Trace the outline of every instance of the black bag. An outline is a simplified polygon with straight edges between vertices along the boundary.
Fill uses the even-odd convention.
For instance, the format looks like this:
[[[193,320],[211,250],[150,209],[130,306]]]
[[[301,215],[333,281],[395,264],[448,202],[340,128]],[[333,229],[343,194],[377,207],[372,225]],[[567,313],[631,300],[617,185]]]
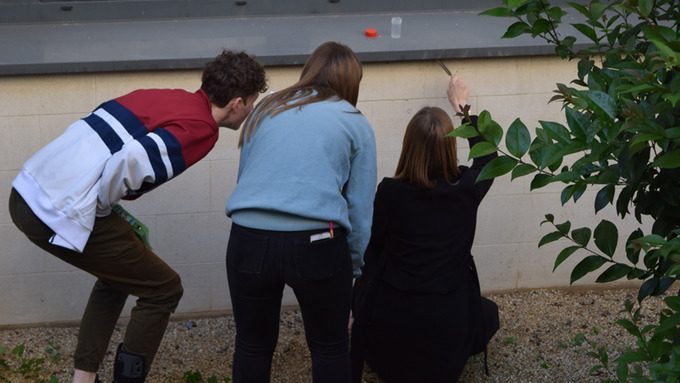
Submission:
[[[493,301],[484,297],[480,297],[481,301],[481,311],[482,325],[475,338],[473,345],[472,354],[476,354],[485,351],[487,345],[499,328],[499,312],[497,304]]]
[[[365,342],[367,335],[369,318],[373,307],[376,291],[376,283],[378,283],[378,279],[382,274],[382,268],[381,266],[379,275],[370,275],[366,273],[356,280],[353,287],[352,308],[352,314],[354,318],[351,331],[350,344],[350,360],[352,379],[352,383],[358,383],[362,382],[366,346]]]
[[[471,354],[476,354],[484,352],[484,360],[485,372],[487,376],[489,375],[487,359],[487,345],[500,327],[499,312],[497,304],[493,301],[487,298],[481,296],[481,291],[479,279],[475,263],[471,255],[470,260],[470,267],[477,289],[475,293],[480,298],[475,306],[475,310],[481,319],[479,328],[477,329],[475,338],[473,342],[472,350]]]

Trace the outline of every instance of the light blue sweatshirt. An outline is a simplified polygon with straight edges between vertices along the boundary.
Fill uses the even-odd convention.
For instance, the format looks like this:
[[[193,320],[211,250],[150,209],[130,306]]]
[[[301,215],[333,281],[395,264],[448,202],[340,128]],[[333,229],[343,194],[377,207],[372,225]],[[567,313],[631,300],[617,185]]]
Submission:
[[[347,229],[353,265],[354,275],[359,277],[363,259],[363,254],[369,240],[376,183],[376,153],[374,132],[367,120],[359,111],[346,101],[334,99],[305,105],[301,108],[292,108],[273,117],[263,118],[249,139],[244,142],[241,152],[237,185],[227,203],[226,212],[234,222],[242,226],[265,230],[288,231],[308,230],[328,228],[330,221]]]

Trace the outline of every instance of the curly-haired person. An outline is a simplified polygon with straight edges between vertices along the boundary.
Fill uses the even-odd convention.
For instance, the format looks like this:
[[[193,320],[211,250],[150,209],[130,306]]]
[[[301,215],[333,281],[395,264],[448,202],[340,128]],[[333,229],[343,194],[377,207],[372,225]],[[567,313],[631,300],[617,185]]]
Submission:
[[[122,343],[117,347],[112,382],[123,383],[144,382],[165,331],[170,314],[175,310],[183,293],[180,276],[136,236],[131,225],[112,208],[122,199],[134,199],[176,176],[207,155],[217,142],[220,126],[237,130],[251,111],[258,94],[266,90],[265,69],[247,54],[224,51],[204,67],[201,88],[194,93],[179,89],[141,89],[105,102],[87,116],[71,124],[65,132],[29,158],[14,181],[9,203],[11,217],[16,226],[36,245],[64,261],[97,277],[82,319],[74,359],[74,383],[90,383],[98,381],[97,372],[122,309],[129,294],[137,297]]]

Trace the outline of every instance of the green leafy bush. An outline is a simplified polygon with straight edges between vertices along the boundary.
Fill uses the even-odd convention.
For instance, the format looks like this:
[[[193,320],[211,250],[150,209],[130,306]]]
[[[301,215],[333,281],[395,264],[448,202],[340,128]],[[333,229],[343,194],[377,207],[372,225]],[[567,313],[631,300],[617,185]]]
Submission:
[[[566,28],[560,26],[567,11],[544,0],[503,0],[503,6],[487,10],[481,15],[514,18],[503,37],[512,38],[523,35],[541,38],[553,45],[560,58],[575,61],[575,77],[570,84],[558,84],[551,102],[562,102],[567,125],[550,121],[540,121],[533,137],[519,117],[504,132],[487,111],[480,112],[477,129],[465,124],[457,128],[451,134],[460,137],[483,136],[485,140],[471,148],[470,157],[475,158],[499,149],[501,155],[489,163],[479,175],[479,180],[494,178],[510,173],[512,179],[532,175],[531,190],[562,182],[561,203],[577,202],[589,187],[597,191],[593,208],[597,212],[611,206],[622,219],[631,213],[640,222],[651,222],[651,232],[645,233],[641,227],[628,234],[622,257],[615,257],[620,232],[615,223],[603,219],[592,229],[588,227],[572,228],[569,221],[559,223],[548,213],[544,222],[555,229],[540,239],[539,247],[562,238],[572,244],[561,250],[555,261],[555,268],[577,252],[584,256],[571,272],[571,284],[589,273],[602,269],[596,282],[605,283],[625,278],[642,280],[637,306],[627,301],[626,308],[629,318],[617,321],[637,340],[636,347],[627,350],[617,360],[616,381],[655,382],[680,382],[680,297],[676,292],[665,298],[666,308],[659,314],[658,323],[638,329],[639,307],[646,297],[664,294],[680,276],[680,7],[678,0],[621,0],[568,3],[583,21],[571,24],[576,37],[565,33]],[[505,148],[499,147],[505,134]]]

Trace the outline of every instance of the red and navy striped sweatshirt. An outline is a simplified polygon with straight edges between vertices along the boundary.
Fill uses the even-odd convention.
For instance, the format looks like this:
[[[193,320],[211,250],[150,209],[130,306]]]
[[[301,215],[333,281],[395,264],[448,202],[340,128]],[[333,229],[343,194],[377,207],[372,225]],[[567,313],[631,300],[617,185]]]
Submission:
[[[200,90],[193,93],[177,89],[148,89],[135,91],[102,104],[89,115],[75,122],[61,135],[41,149],[29,159],[13,182],[13,186],[26,201],[37,216],[55,232],[51,243],[81,252],[86,245],[96,217],[110,215],[111,207],[122,199],[134,199],[174,177],[205,156],[214,146],[218,138],[218,126],[211,114],[211,104],[206,94]]]

